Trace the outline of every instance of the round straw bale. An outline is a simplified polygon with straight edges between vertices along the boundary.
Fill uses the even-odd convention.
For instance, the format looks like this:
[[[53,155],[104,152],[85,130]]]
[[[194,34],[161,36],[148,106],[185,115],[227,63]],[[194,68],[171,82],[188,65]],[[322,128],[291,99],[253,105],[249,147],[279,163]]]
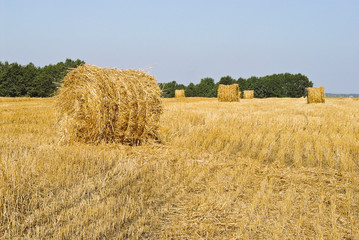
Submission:
[[[308,87],[307,90],[307,103],[325,103],[325,94],[324,87],[320,86],[322,87],[314,88]]]
[[[83,65],[67,73],[65,77],[62,85],[56,97],[56,103],[57,117],[62,140],[65,142],[71,142],[73,141],[87,143],[114,142],[131,145],[139,145],[144,141],[151,139],[157,139],[157,134],[160,115],[162,111],[161,100],[160,96],[161,92],[155,78],[141,71],[133,70],[122,70],[96,67],[91,65]]]
[[[254,98],[254,90],[246,90],[244,91],[243,92],[243,98],[246,99],[250,99]]]
[[[185,97],[185,91],[182,89],[178,90],[175,90],[175,98],[181,98]]]
[[[218,101],[223,102],[239,102],[240,100],[239,88],[238,84],[227,85],[219,84],[218,91]]]

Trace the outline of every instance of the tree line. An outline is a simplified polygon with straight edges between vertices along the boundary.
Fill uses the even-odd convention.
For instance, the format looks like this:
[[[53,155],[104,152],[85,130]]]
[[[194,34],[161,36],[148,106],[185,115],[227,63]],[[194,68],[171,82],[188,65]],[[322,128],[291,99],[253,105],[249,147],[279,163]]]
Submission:
[[[37,67],[32,63],[25,65],[21,65],[17,63],[0,62],[0,96],[5,97],[19,97],[23,96],[34,97],[48,97],[52,96],[60,85],[62,80],[69,70],[85,63],[84,61],[78,59],[76,60],[66,59],[65,62],[60,62],[54,65],[47,65],[43,67]]]
[[[254,90],[254,96],[258,98],[275,97],[301,97],[306,95],[306,88],[314,85],[305,75],[285,73],[283,74],[275,74],[262,77],[251,77],[247,79],[243,78],[234,79],[230,76],[223,76],[216,84],[213,78],[208,77],[201,79],[198,84],[191,83],[186,86],[175,81],[164,83],[158,83],[162,91],[162,96],[167,98],[174,97],[176,89],[184,89],[186,97],[217,97],[217,92],[219,84],[223,84],[228,85],[238,83],[241,91],[246,90]],[[86,63],[80,59],[75,60],[67,59],[63,62],[60,62],[54,65],[47,65],[43,67],[37,67],[32,63],[25,65],[21,65],[17,63],[0,62],[0,96],[4,97],[19,97],[23,96],[36,97],[50,97],[54,95],[68,71]]]
[[[277,97],[292,97],[296,98],[306,96],[306,88],[313,87],[313,83],[309,80],[307,76],[300,74],[280,73],[282,74],[275,74],[262,77],[257,77],[253,76],[247,79],[243,78],[234,79],[230,76],[223,76],[216,84],[214,79],[209,77],[201,79],[200,83],[196,84],[191,83],[187,86],[179,84],[174,81],[167,83],[161,83],[159,84],[162,91],[162,95],[167,98],[174,97],[176,89],[184,89],[186,97],[217,97],[217,92],[219,84],[229,85],[234,84],[239,84],[240,91],[249,90],[254,90],[254,97],[258,98]]]

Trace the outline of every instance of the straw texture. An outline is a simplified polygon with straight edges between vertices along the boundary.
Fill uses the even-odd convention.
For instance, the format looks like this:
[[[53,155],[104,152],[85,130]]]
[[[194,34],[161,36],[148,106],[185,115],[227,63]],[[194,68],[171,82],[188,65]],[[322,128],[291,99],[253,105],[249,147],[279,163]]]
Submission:
[[[86,143],[117,142],[130,145],[139,145],[144,141],[151,139],[157,139],[157,134],[160,115],[162,111],[161,100],[160,96],[161,92],[155,78],[141,71],[133,70],[122,70],[96,67],[91,65],[83,65],[71,71],[65,76],[63,84],[56,97],[56,104],[57,116],[61,138],[65,142],[71,142],[73,141]]]
[[[185,97],[185,92],[182,88],[182,90],[175,90],[175,98],[180,98]]]
[[[246,99],[253,99],[254,97],[254,90],[245,90],[247,91],[243,91],[243,98]]]
[[[226,85],[220,84],[218,88],[218,100],[222,102],[239,102],[240,100],[239,88],[238,84]]]
[[[308,94],[307,98],[307,102],[310,103],[325,103],[325,94],[324,87],[320,86],[322,87],[314,88],[307,88],[307,94]]]

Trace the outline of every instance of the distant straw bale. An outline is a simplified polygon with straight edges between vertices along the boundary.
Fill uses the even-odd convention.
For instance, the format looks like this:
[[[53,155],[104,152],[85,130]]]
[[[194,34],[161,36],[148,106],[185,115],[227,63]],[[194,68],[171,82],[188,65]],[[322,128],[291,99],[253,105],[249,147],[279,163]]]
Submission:
[[[238,84],[226,85],[220,84],[218,88],[218,100],[222,102],[239,102],[240,100],[239,88]]]
[[[185,97],[185,92],[182,88],[182,90],[175,90],[175,98],[180,98]]]
[[[243,91],[243,99],[253,99],[254,97],[254,90],[247,90]]]
[[[133,70],[122,70],[96,67],[91,65],[83,65],[67,73],[64,79],[63,84],[56,97],[56,103],[57,117],[62,140],[67,143],[73,141],[86,143],[117,142],[130,145],[139,145],[143,142],[152,139],[157,139],[160,115],[162,111],[161,100],[160,96],[161,92],[155,78],[141,71]]]
[[[307,102],[310,103],[325,103],[325,96],[324,87],[319,87],[317,88],[307,88]]]

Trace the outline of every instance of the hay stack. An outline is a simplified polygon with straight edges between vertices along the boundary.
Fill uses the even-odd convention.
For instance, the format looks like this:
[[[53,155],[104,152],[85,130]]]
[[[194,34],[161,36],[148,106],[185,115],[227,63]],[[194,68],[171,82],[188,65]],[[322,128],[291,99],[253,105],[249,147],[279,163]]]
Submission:
[[[226,85],[220,84],[218,88],[218,100],[222,102],[238,102],[240,99],[239,88],[238,84]]]
[[[102,68],[90,65],[83,65],[71,71],[65,76],[63,84],[56,98],[57,117],[59,122],[59,127],[63,141],[68,143],[73,141],[86,143],[117,142],[130,145],[138,145],[147,140],[157,138],[159,119],[162,110],[160,97],[161,92],[155,78],[141,71],[133,70],[123,70]]]
[[[185,97],[185,92],[182,88],[182,90],[175,90],[175,98],[180,98]]]
[[[324,87],[319,87],[317,88],[307,88],[307,102],[310,103],[325,103],[325,96]]]
[[[243,91],[243,98],[246,99],[253,99],[254,97],[254,90],[245,90],[247,91]]]

